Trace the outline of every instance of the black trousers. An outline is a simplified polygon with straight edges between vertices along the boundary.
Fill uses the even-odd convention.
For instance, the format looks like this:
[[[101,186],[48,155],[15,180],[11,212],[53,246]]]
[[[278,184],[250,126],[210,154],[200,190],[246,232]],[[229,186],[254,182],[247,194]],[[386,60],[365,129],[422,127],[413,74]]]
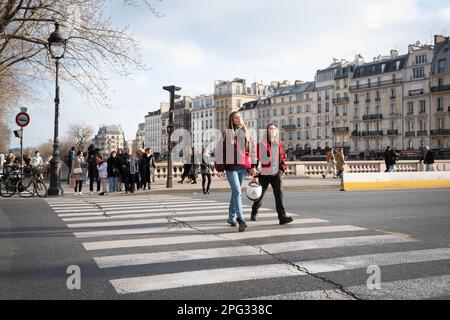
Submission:
[[[259,200],[254,202],[252,208],[252,214],[257,214],[259,208],[261,207],[263,198],[266,192],[269,185],[269,183],[272,187],[275,199],[277,214],[278,212],[278,218],[286,217],[286,213],[283,201],[282,185],[281,172],[276,175],[267,175],[269,176],[262,175],[258,176],[259,182],[262,187],[262,194]]]
[[[202,186],[203,190],[209,191],[210,190],[211,180],[211,174],[202,174]],[[208,180],[207,185],[207,186],[205,189],[206,179]]]
[[[97,177],[89,177],[90,182],[90,186],[89,188],[90,192],[93,192],[94,181],[98,182],[97,183],[97,192],[101,191],[100,190],[100,179]]]
[[[125,191],[128,192],[135,192],[135,174],[126,174],[125,177]]]
[[[83,181],[81,180],[77,181],[76,182],[75,189],[74,187],[75,192],[80,192],[82,191],[82,187]]]

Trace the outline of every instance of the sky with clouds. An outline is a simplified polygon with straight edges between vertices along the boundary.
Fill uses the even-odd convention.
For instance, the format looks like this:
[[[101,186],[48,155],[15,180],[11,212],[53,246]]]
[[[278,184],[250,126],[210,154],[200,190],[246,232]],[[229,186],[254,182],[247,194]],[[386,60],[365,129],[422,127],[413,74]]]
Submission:
[[[316,70],[328,67],[334,58],[352,60],[360,52],[367,62],[379,55],[387,55],[391,49],[397,49],[401,55],[406,53],[408,44],[417,42],[432,44],[433,34],[450,34],[450,0],[317,0],[313,1],[297,0],[174,0],[152,1],[163,17],[157,17],[143,6],[138,7],[124,6],[122,0],[110,0],[107,11],[116,25],[128,26],[140,44],[144,61],[151,70],[134,73],[129,79],[113,76],[109,84],[112,110],[89,106],[84,98],[66,83],[61,83],[61,103],[60,136],[66,135],[69,124],[80,123],[91,125],[97,130],[101,124],[122,124],[127,140],[132,140],[146,113],[159,109],[159,101],[168,100],[168,94],[161,86],[174,84],[183,88],[180,94],[192,96],[214,93],[214,80],[229,80],[238,77],[267,84],[276,80],[296,80],[313,81]],[[42,90],[42,102],[26,106],[31,117],[31,123],[25,130],[24,147],[33,146],[53,138],[54,104],[54,88],[50,85]],[[17,147],[20,141],[12,136],[12,146]]]

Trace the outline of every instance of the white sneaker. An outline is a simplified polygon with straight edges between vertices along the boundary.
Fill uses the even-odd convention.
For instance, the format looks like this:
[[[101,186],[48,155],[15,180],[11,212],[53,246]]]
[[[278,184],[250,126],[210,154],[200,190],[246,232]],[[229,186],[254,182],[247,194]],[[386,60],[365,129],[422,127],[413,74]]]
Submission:
[[[76,196],[79,194],[76,192],[73,194]]]
[[[90,195],[93,195],[93,192],[90,192]]]
[[[83,193],[81,192],[77,193],[80,195],[83,195]]]

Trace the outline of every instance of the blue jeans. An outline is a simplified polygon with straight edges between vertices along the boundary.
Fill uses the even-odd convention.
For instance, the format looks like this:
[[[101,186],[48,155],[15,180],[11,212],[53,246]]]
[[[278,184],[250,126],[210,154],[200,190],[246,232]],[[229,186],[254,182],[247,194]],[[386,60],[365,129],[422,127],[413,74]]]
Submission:
[[[119,177],[110,177],[108,178],[109,180],[109,193],[112,193],[117,192],[118,178]]]
[[[229,217],[228,221],[230,222],[238,220],[244,221],[243,207],[242,202],[241,193],[241,189],[244,179],[244,177],[247,173],[247,169],[237,165],[234,171],[226,171],[226,176],[231,188],[232,192],[229,209]]]

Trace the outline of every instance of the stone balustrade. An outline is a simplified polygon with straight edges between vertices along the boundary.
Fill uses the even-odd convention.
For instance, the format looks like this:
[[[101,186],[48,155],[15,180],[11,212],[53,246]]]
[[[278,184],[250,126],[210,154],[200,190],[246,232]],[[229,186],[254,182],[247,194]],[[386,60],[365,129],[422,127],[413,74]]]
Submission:
[[[322,173],[327,170],[327,163],[324,161],[314,161],[310,162],[296,161],[287,162],[287,176],[296,177],[322,178]],[[371,173],[384,172],[386,168],[384,161],[347,161],[346,163],[345,172],[354,173]],[[414,161],[398,161],[396,172],[417,172],[424,171],[424,165],[416,160]],[[154,172],[154,177],[155,181],[167,179],[167,163],[157,163]],[[434,166],[435,171],[450,171],[450,160],[436,160]],[[173,179],[180,179],[183,171],[183,164],[179,163],[174,163],[172,166],[172,175]],[[67,177],[67,168],[64,164],[63,166],[61,175],[62,181],[66,181]],[[215,171],[214,178],[217,176]]]
[[[287,176],[312,177],[321,178],[322,173],[326,171],[327,167],[327,163],[323,161],[307,162],[299,161],[287,162]],[[366,173],[383,172],[387,169],[384,161],[347,161],[346,163],[345,172],[356,173]],[[416,160],[410,161],[403,160],[405,161],[397,161],[397,172],[417,172],[424,171],[424,165]],[[157,163],[154,174],[156,180],[167,178],[167,163]],[[436,160],[433,168],[437,171],[450,171],[450,160]],[[174,179],[178,179],[181,177],[183,170],[183,165],[178,163],[174,163],[172,169],[172,175]]]

